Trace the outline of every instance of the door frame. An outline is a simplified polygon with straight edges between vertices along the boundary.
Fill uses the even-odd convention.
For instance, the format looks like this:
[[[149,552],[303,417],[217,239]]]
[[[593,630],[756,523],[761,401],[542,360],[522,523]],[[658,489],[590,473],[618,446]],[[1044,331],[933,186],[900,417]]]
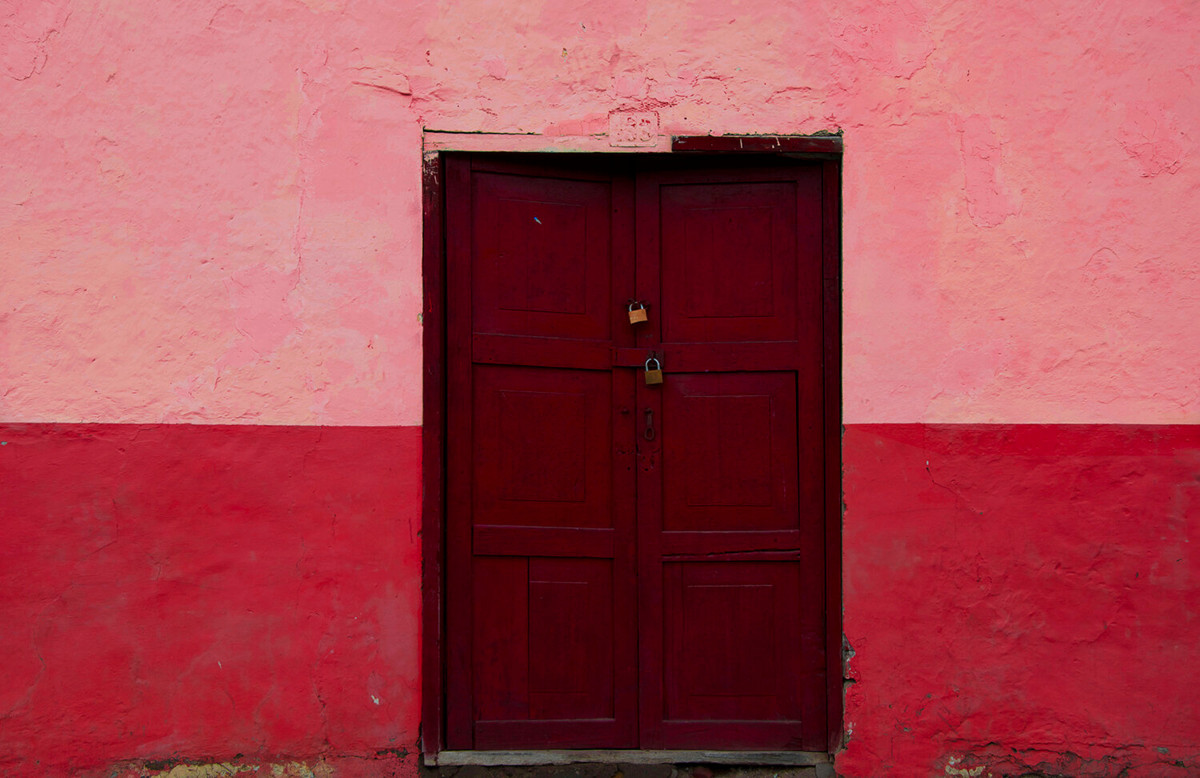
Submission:
[[[422,333],[423,368],[422,477],[422,570],[421,711],[420,750],[427,764],[434,764],[445,747],[445,586],[446,374],[447,340],[446,336],[445,161],[447,156],[493,153],[440,150],[426,153],[423,160]],[[672,138],[670,156],[729,160],[761,165],[768,158],[818,160],[822,167],[822,295],[825,486],[826,635],[828,751],[835,752],[843,742],[843,673],[841,542],[842,507],[841,330],[841,202],[842,137],[824,136],[680,136]],[[530,159],[548,159],[561,152],[529,153]]]

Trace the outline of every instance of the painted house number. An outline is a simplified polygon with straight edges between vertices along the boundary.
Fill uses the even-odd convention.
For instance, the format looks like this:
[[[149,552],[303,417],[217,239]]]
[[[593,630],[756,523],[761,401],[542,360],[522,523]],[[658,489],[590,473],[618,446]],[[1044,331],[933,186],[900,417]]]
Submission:
[[[656,112],[634,112],[616,111],[609,114],[609,142],[612,147],[632,147],[653,146],[657,141],[659,126],[659,118]]]

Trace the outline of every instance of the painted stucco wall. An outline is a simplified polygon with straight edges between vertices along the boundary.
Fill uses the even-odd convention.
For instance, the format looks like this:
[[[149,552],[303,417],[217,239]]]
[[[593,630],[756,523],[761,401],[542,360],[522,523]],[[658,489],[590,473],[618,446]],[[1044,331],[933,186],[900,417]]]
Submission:
[[[608,111],[623,107],[656,110],[665,134],[845,131],[845,421],[1194,423],[1200,339],[1191,335],[1200,277],[1192,258],[1200,235],[1191,129],[1199,124],[1197,14],[1194,3],[868,3],[573,3],[195,2],[179,4],[19,0],[3,6],[4,163],[0,186],[5,258],[4,416],[12,420],[320,424],[419,424],[420,129],[581,135],[606,131]]]
[[[1193,2],[833,2],[393,2],[350,0],[155,3],[144,0],[12,0],[0,4],[0,422],[6,423],[0,457],[1,576],[0,765],[38,775],[136,758],[371,756],[417,743],[418,665],[422,130],[532,134],[560,147],[606,132],[611,110],[655,111],[663,134],[844,132],[845,629],[850,650],[846,747],[837,764],[846,775],[941,774],[960,769],[1154,775],[1200,769],[1200,674],[1184,660],[1199,638],[1200,563],[1189,544],[1200,525],[1196,423],[1200,418],[1200,171],[1198,165],[1200,10]],[[225,655],[243,664],[228,679],[208,666]],[[324,647],[351,658],[331,672]]]

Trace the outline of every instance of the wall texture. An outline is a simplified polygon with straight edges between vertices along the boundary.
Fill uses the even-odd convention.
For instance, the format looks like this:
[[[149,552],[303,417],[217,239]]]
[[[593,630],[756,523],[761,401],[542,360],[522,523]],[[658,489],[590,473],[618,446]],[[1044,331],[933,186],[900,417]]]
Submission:
[[[1200,547],[1189,544],[1200,519],[1200,427],[1113,425],[977,425],[868,424],[849,426],[844,438],[846,639],[851,649],[846,721],[851,737],[838,765],[848,775],[961,775],[1194,776],[1199,766],[1197,676],[1191,668],[1200,588]]]
[[[0,3],[0,506],[0,556],[0,763],[8,774],[45,775],[139,759],[375,757],[413,748],[418,734],[421,155],[423,130],[533,134],[550,146],[606,132],[611,110],[655,111],[663,134],[844,132],[845,629],[849,651],[845,749],[837,762],[846,775],[1010,774],[1160,775],[1200,771],[1199,676],[1188,656],[1199,639],[1200,562],[1189,543],[1200,527],[1200,336],[1200,170],[1198,166],[1200,8],[1187,0],[1133,3],[766,0],[637,2],[297,0],[156,3],[145,0],[12,0]]]
[[[87,767],[107,776],[107,766],[136,757],[222,759],[238,754],[379,757],[412,750],[419,719],[419,431],[414,428],[92,424],[0,424],[4,499],[0,512],[5,540],[0,553],[0,658],[0,773],[48,777]]]

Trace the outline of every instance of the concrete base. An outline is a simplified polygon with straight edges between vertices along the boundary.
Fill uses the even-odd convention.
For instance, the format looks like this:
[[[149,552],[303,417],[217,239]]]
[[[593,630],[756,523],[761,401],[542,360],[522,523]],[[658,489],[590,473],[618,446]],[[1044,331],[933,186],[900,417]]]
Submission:
[[[462,766],[469,765],[492,766],[557,765],[592,763],[605,764],[636,764],[640,765],[659,764],[693,764],[811,766],[830,763],[829,755],[821,752],[757,752],[646,750],[549,750],[545,751],[445,751],[426,757],[426,763],[432,766]]]

